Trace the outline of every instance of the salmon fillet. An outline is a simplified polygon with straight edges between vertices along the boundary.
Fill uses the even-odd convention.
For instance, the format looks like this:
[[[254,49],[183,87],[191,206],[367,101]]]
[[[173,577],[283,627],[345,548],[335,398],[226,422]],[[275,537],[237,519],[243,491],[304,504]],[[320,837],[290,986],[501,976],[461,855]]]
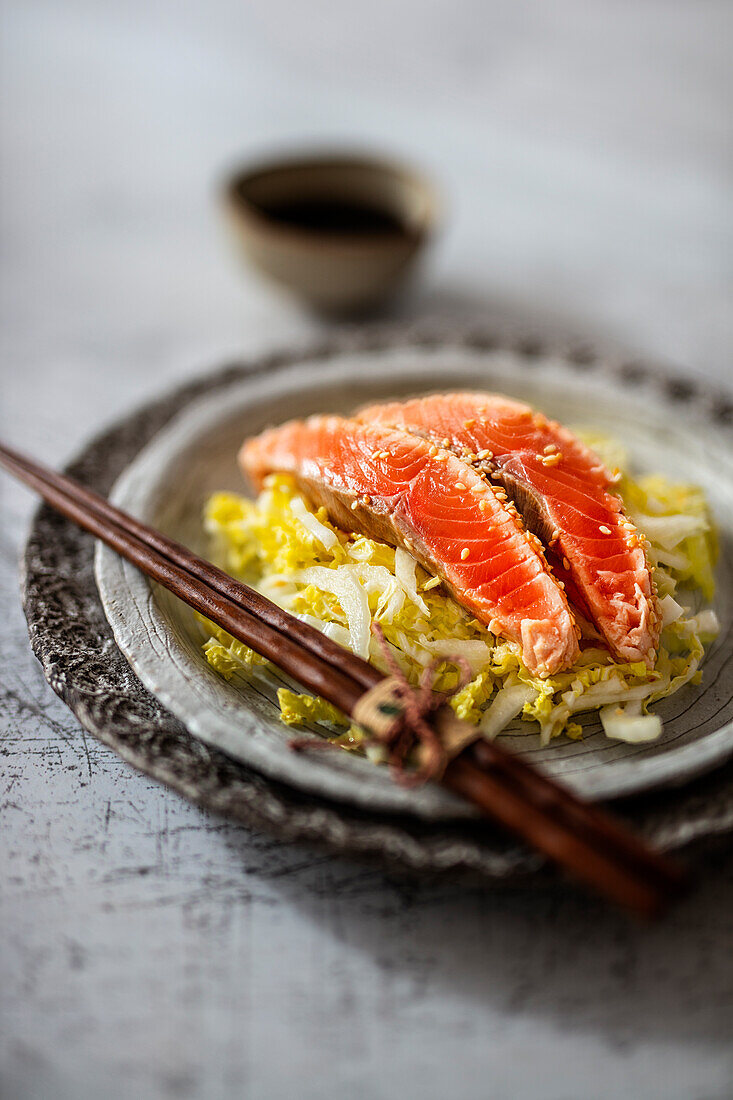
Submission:
[[[357,416],[361,422],[398,427],[445,446],[466,459],[485,479],[502,485],[523,516],[526,526],[545,542],[563,564],[592,619],[615,656],[624,661],[642,660],[651,668],[654,663],[660,628],[656,597],[642,539],[624,513],[621,500],[611,490],[615,480],[595,454],[566,429],[523,404],[493,394],[452,393],[369,407]]]
[[[534,535],[527,533],[502,491],[489,485],[473,467],[455,455],[407,432],[330,416],[289,423],[245,442],[238,457],[243,470],[257,486],[270,471],[292,473],[304,494],[317,505],[323,505],[336,525],[405,548],[430,571],[440,576],[455,598],[492,631],[521,645],[526,667],[543,677],[572,664],[578,655],[577,629],[563,591],[550,574]]]

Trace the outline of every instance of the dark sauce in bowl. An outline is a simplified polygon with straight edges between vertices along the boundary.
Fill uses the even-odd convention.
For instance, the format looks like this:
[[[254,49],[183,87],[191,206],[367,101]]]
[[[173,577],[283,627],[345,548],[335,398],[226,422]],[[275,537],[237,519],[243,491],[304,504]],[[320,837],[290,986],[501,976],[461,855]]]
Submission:
[[[400,218],[386,208],[334,198],[289,199],[278,203],[259,204],[260,212],[271,221],[293,229],[320,234],[349,235],[362,237],[385,236],[410,236],[410,230]]]
[[[233,174],[227,182],[224,194],[228,214],[248,261],[274,282],[291,291],[319,313],[345,315],[371,309],[404,282],[435,223],[435,194],[425,179],[399,164],[370,157],[344,154],[323,154],[271,161]]]

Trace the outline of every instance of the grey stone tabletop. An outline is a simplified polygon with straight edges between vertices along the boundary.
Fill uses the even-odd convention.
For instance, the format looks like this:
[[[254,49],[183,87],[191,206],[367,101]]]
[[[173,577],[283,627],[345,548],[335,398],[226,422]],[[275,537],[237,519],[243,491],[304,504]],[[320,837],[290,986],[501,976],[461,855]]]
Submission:
[[[237,266],[216,211],[214,181],[234,160],[267,147],[347,140],[399,152],[431,170],[446,193],[447,223],[419,285],[395,310],[394,317],[485,320],[570,335],[664,361],[716,384],[731,385],[730,57],[730,6],[723,3],[506,2],[316,4],[173,3],[7,0],[0,39],[1,144],[0,435],[48,461],[61,464],[104,424],[165,389],[234,356],[318,337],[324,329]],[[88,735],[48,687],[29,647],[18,595],[17,565],[34,502],[4,476],[0,486],[0,1093],[9,1098],[357,1098],[608,1100],[618,1097],[720,1100],[733,1092],[733,856],[723,847],[702,862],[696,891],[658,927],[640,928],[578,892],[560,886],[500,890],[386,878],[381,872],[300,846],[286,845],[209,815],[136,772]]]

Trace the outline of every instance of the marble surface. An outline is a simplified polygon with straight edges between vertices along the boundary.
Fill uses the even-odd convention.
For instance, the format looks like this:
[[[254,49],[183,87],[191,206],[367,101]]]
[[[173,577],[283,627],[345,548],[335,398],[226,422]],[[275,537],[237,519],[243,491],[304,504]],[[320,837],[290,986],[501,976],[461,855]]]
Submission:
[[[261,4],[7,0],[0,38],[0,244],[0,433],[51,462],[61,462],[104,423],[165,387],[233,355],[318,336],[320,326],[238,267],[216,213],[213,183],[236,157],[281,144],[348,140],[402,152],[431,169],[446,193],[447,223],[420,284],[394,315],[486,318],[578,335],[669,362],[722,385],[731,383],[730,5],[723,3],[497,2],[339,4],[333,0]],[[16,564],[33,501],[2,476],[0,542],[0,1095],[12,1097],[358,1098],[388,1097],[580,1100],[626,1096],[721,1100],[731,1093],[733,1013],[733,858],[720,851],[702,869],[697,891],[658,928],[641,929],[569,890],[491,892],[386,880],[373,870],[279,843],[210,817],[137,774],[85,734],[46,685],[29,650],[17,594]]]

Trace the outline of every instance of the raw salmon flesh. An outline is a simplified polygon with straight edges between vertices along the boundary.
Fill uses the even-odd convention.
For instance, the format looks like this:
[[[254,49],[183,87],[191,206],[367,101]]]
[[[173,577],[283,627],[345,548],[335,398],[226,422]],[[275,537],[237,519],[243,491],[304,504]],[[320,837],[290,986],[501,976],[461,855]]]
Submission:
[[[624,512],[620,498],[613,492],[614,479],[595,454],[566,429],[528,406],[501,396],[482,393],[451,393],[373,406],[358,414],[359,422],[400,428],[460,455],[488,484],[500,485],[519,510],[528,529],[538,536],[558,559],[558,575],[568,577],[568,593],[577,594],[583,610],[591,619],[617,659],[643,662],[653,667],[661,623],[643,539]]]
[[[492,484],[483,471],[453,452],[461,449],[451,434],[449,450],[433,440],[439,433],[425,432],[430,438],[380,423],[361,423],[332,415],[291,422],[246,441],[239,454],[240,465],[256,486],[271,472],[290,472],[306,497],[317,505],[323,505],[336,525],[405,548],[442,580],[455,598],[493,632],[521,645],[525,664],[534,673],[544,677],[573,664],[578,654],[578,631],[563,589],[548,570],[540,541],[526,529],[502,486]],[[399,419],[398,406],[392,406],[392,419]]]

